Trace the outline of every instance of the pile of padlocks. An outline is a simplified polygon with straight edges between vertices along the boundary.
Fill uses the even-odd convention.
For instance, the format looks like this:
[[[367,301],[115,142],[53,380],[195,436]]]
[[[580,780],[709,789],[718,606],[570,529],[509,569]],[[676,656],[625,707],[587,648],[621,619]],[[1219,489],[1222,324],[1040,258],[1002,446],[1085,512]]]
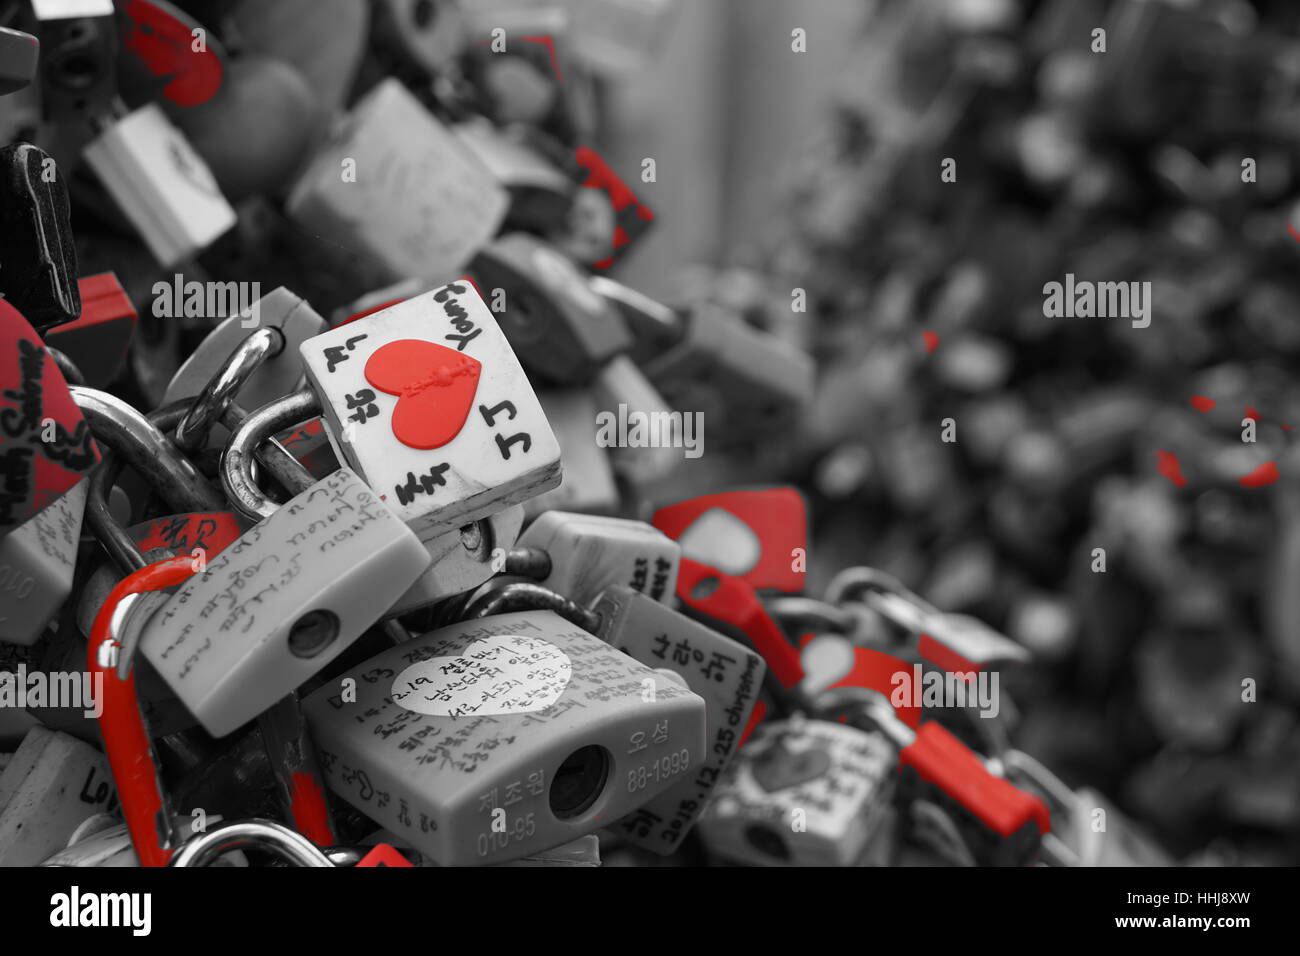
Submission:
[[[1298,349],[1296,157],[1300,8],[1279,3],[1047,0],[1041,3],[882,4],[863,35],[858,61],[846,79],[832,133],[799,174],[767,272],[806,290],[822,387],[798,466],[819,504],[818,555],[833,565],[852,559],[891,571],[942,607],[976,614],[1033,652],[1041,667],[1021,691],[1022,744],[1064,777],[1100,786],[1189,862],[1295,863],[1300,833],[1300,630],[1296,432],[1300,394],[1293,371]],[[1045,320],[1043,286],[1068,274],[1091,280],[1150,280],[1153,304],[1147,328],[1112,319]],[[957,423],[953,445],[934,440],[949,415]]]
[[[721,296],[681,309],[651,301],[606,275],[654,216],[594,149],[596,101],[617,67],[649,54],[671,11],[670,2],[198,2],[23,0],[0,10],[0,344],[0,750],[0,865],[542,865],[673,862],[778,865],[1073,865],[1167,861],[1093,791],[1072,791],[1013,743],[1017,711],[996,680],[1029,662],[1027,650],[969,616],[943,613],[886,573],[859,566],[837,573],[820,599],[804,595],[809,548],[805,499],[791,487],[745,487],[674,497],[691,425],[702,415],[731,474],[754,480],[764,437],[793,430],[813,398],[813,361]]]

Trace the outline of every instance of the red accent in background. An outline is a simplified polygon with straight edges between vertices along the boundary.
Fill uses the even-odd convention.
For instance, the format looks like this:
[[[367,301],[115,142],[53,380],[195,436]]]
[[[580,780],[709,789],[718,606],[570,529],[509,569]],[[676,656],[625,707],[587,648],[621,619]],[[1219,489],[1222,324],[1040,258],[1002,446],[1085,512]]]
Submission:
[[[321,846],[329,846],[336,842],[324,794],[319,782],[310,773],[296,772],[293,775],[293,791],[290,809],[295,828],[306,837]]]
[[[141,60],[155,77],[172,77],[162,94],[177,106],[188,107],[200,105],[211,99],[221,87],[223,72],[221,60],[210,47],[201,53],[192,51],[193,35],[184,23],[145,0],[130,0],[124,12],[133,25],[124,32],[123,47]]]
[[[939,344],[939,334],[929,331],[923,331],[922,333],[924,340],[927,353],[933,353],[937,348]]]
[[[356,864],[356,867],[414,867],[402,854],[389,844],[378,843]]]
[[[1160,474],[1168,479],[1177,487],[1181,488],[1187,485],[1188,481],[1182,474],[1180,462],[1174,454],[1164,450],[1158,450],[1156,454],[1157,460],[1157,468]]]
[[[792,570],[794,548],[807,550],[808,541],[806,501],[795,488],[782,487],[770,489],[731,491],[700,496],[658,509],[651,518],[652,525],[675,541],[704,513],[715,507],[726,511],[747,525],[759,539],[761,549],[759,559],[753,568],[737,577],[756,589],[771,588],[787,592],[802,591],[805,581],[805,572]]]
[[[919,638],[918,651],[923,658],[950,673],[971,673],[971,677],[966,678],[968,683],[974,679],[974,673],[979,671],[982,667],[967,660],[959,654],[926,634],[922,633]]]
[[[1191,405],[1198,411],[1203,412],[1207,412],[1216,407],[1217,403],[1214,400],[1204,396],[1194,396],[1190,399]]]
[[[1280,475],[1276,462],[1266,462],[1239,479],[1239,483],[1244,487],[1259,487],[1269,485],[1279,480]]]

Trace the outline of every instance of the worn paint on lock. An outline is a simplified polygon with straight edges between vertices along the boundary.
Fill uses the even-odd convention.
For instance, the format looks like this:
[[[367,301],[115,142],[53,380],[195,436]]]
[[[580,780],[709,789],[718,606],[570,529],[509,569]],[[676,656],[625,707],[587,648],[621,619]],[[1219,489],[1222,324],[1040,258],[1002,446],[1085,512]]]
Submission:
[[[572,840],[615,821],[693,772],[703,759],[705,706],[703,699],[549,611],[504,614],[453,625],[396,646],[341,676],[355,681],[356,700],[344,700],[336,681],[319,689],[302,703],[330,789],[377,823],[441,865],[492,864],[519,858]],[[420,713],[403,706],[430,684],[414,687],[402,675],[414,665],[433,663],[435,674],[459,678],[455,687],[441,683],[432,696],[458,700],[458,715]],[[570,675],[556,699],[541,709],[502,714],[498,701],[533,695],[548,700],[560,683],[557,651],[570,661]],[[506,673],[500,651],[467,663],[453,663],[480,653],[475,647],[507,644],[509,638],[527,639],[515,646],[515,658],[531,668],[527,677],[514,666]],[[642,696],[646,679],[654,685],[653,701]]]
[[[424,570],[429,556],[418,540],[352,471],[343,468],[302,492],[209,561],[204,572],[189,579],[144,626],[139,649],[209,733],[226,735],[289,693],[354,642]],[[289,639],[295,625],[310,614],[336,624],[332,638],[312,657],[294,654]]]
[[[428,540],[556,486],[560,479],[559,447],[528,380],[488,308],[469,283],[455,282],[307,340],[300,349],[311,385],[322,399],[327,430],[339,454],[422,539]]]

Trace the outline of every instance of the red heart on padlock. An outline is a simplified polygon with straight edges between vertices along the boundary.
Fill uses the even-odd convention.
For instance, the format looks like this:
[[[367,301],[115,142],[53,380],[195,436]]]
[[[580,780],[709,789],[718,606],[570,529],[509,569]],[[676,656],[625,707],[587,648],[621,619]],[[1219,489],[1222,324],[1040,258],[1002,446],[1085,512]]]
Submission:
[[[407,339],[390,342],[374,352],[367,361],[364,371],[365,379],[377,389],[399,397],[393,412],[391,426],[396,439],[409,447],[422,450],[434,449],[446,444],[459,434],[469,414],[482,367],[476,359],[452,349],[423,340]]]

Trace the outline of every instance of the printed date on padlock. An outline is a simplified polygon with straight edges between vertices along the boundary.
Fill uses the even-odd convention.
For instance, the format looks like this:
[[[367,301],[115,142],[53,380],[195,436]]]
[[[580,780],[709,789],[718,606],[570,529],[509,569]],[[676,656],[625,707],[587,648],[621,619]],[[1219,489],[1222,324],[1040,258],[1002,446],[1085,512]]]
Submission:
[[[311,386],[321,396],[328,433],[340,455],[421,538],[426,540],[558,486],[561,476],[559,446],[523,370],[485,303],[468,282],[455,282],[307,340],[300,348]]]
[[[206,730],[217,737],[228,734],[288,694],[342,652],[376,621],[425,569],[430,557],[419,541],[352,471],[343,468],[309,487],[207,562],[204,570],[191,578],[144,624],[140,650]]]
[[[703,757],[706,703],[696,695],[549,611],[528,611],[471,620],[424,635],[381,654],[311,695],[303,705],[329,786],[361,812],[442,865],[501,863],[561,844],[612,823],[693,773]]]

